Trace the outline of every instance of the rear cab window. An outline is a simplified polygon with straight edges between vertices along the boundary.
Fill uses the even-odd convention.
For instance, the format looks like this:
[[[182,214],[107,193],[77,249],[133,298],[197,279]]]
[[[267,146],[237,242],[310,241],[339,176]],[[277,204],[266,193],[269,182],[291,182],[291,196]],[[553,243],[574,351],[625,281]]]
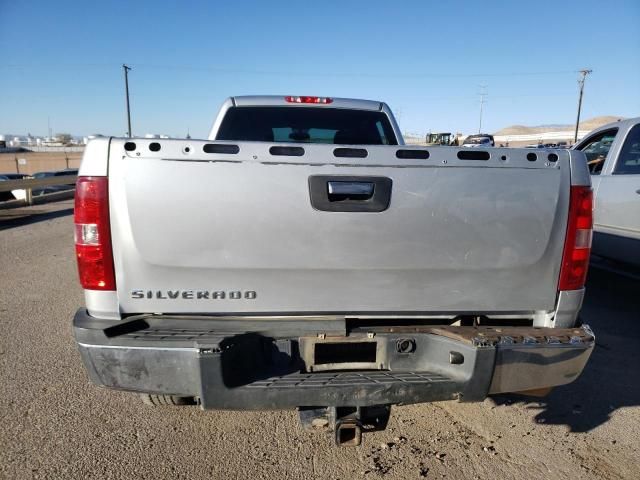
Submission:
[[[398,144],[388,117],[385,113],[378,111],[316,107],[254,106],[250,107],[232,107],[227,111],[217,134],[216,140],[242,141],[257,141],[287,143],[352,144],[365,145],[394,145]]]

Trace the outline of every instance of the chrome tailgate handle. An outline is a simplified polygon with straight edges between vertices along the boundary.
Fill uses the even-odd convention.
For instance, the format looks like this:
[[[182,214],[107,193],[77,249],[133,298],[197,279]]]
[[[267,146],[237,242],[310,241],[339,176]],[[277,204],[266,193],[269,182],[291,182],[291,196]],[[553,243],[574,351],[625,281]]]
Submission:
[[[329,196],[343,196],[363,198],[372,198],[374,191],[374,182],[340,181],[329,181],[327,183]]]
[[[309,180],[309,191],[312,207],[317,210],[332,212],[383,212],[389,207],[393,182],[390,178],[381,176],[322,175],[310,175]]]

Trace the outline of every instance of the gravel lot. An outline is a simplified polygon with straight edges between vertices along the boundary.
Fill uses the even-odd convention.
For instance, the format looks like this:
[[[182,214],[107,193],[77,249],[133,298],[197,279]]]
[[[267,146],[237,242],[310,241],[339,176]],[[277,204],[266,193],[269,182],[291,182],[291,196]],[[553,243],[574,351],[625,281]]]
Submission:
[[[19,211],[0,211],[0,383],[0,477],[8,479],[49,478],[239,478],[292,479],[319,478],[459,479],[484,478],[548,479],[565,478],[638,478],[640,465],[640,281],[592,268],[582,317],[596,331],[597,347],[585,372],[576,383],[557,389],[543,400],[504,395],[475,405],[447,402],[394,408],[388,430],[366,435],[360,448],[336,448],[328,437],[304,433],[298,426],[296,412],[249,412],[201,411],[195,407],[147,407],[133,395],[99,389],[88,382],[72,338],[71,317],[83,300],[77,282],[73,255],[71,201],[31,208],[40,214],[22,217]]]

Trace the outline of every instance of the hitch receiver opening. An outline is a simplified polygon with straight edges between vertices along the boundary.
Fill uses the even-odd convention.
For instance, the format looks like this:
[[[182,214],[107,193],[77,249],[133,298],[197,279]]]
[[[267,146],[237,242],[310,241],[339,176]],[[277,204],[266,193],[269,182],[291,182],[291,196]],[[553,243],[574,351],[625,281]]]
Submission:
[[[347,421],[342,421],[337,424],[335,435],[335,441],[337,446],[360,446],[362,439],[362,428],[358,421],[352,420],[345,420]]]

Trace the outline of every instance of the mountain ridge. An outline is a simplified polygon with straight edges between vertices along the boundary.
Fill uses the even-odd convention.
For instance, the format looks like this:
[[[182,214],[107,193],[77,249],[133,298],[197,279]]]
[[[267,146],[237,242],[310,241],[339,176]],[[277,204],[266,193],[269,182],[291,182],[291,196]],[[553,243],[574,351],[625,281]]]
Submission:
[[[552,131],[571,131],[575,128],[575,124],[552,124],[533,126],[520,125],[516,124],[500,129],[492,135],[498,136],[517,135],[540,134]],[[609,123],[624,119],[624,117],[607,115],[590,118],[581,122],[580,121],[579,130],[592,130],[608,123]]]

